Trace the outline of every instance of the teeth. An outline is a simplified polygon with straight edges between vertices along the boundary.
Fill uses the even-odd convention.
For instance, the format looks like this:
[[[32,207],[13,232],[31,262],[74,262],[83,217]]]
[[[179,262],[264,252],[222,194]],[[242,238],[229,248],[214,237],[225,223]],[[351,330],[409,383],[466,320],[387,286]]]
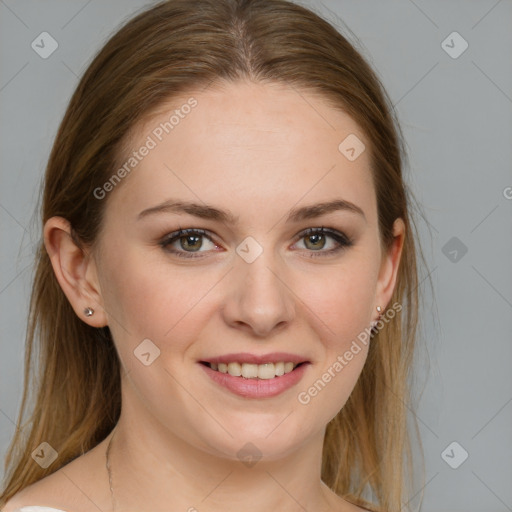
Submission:
[[[209,366],[214,370],[233,376],[255,379],[257,378],[265,380],[269,379],[289,373],[298,365],[292,362],[282,362],[259,364],[231,362],[227,364],[225,363],[210,363]]]
[[[258,365],[254,364],[249,364],[245,363],[241,365],[241,375],[245,378],[257,378],[258,376]]]
[[[292,371],[294,367],[294,363],[290,362],[286,362],[285,364],[284,362],[284,373],[288,373]]]
[[[240,364],[236,362],[232,362],[227,365],[227,371],[230,375],[235,376],[241,376],[242,374],[242,369]]]

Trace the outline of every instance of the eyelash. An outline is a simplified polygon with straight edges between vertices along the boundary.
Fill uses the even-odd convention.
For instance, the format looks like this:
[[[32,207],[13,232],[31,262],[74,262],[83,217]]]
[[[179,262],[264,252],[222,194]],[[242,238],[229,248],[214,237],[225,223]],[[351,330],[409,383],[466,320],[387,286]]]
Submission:
[[[353,245],[353,241],[343,233],[331,228],[319,227],[321,228],[309,228],[298,234],[297,241],[312,235],[326,235],[334,239],[337,243],[339,247],[325,251],[320,250],[316,251],[306,251],[312,253],[309,257],[313,258],[330,256]],[[196,252],[179,251],[173,250],[168,248],[171,244],[188,235],[193,235],[204,236],[213,243],[215,243],[205,230],[194,228],[184,229],[168,234],[159,242],[164,250],[183,258],[200,258],[204,256],[195,256]]]

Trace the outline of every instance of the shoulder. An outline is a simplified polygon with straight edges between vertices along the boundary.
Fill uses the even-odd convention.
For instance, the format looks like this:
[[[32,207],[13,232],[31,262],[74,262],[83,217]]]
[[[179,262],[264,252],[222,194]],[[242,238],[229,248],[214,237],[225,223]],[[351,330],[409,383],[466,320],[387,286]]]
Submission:
[[[343,498],[332,491],[326,484],[322,482],[327,500],[331,509],[340,512],[372,512],[367,509],[361,507]]]
[[[56,510],[60,510],[63,512],[75,512],[74,505],[76,501],[76,494],[70,486],[69,480],[65,478],[63,471],[64,467],[54,473],[26,487],[11,498],[7,503],[2,512],[48,512]]]
[[[91,502],[101,505],[108,509],[110,505],[110,497],[106,472],[102,455],[103,441],[99,445],[85,454],[78,457],[53,473],[26,487],[11,498],[2,510],[2,512],[22,512],[85,512],[90,510]]]

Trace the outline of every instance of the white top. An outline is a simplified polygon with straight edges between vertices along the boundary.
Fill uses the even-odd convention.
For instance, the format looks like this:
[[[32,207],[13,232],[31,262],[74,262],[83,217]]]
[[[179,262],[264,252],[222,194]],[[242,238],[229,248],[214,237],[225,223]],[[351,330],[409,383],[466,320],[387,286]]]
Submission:
[[[67,512],[62,510],[44,506],[27,506],[15,510],[14,512]]]

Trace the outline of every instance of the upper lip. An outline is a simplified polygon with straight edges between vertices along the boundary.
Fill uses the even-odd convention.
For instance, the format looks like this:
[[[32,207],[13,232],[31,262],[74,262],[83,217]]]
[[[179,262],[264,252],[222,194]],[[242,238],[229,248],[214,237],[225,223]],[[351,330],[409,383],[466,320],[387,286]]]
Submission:
[[[234,353],[202,359],[200,362],[212,363],[216,364],[223,363],[227,364],[231,362],[237,362],[241,364],[245,363],[254,364],[259,364],[283,362],[292,362],[296,364],[304,362],[309,362],[307,358],[296,354],[281,352],[272,352],[274,353],[260,354],[262,355],[247,353]]]

